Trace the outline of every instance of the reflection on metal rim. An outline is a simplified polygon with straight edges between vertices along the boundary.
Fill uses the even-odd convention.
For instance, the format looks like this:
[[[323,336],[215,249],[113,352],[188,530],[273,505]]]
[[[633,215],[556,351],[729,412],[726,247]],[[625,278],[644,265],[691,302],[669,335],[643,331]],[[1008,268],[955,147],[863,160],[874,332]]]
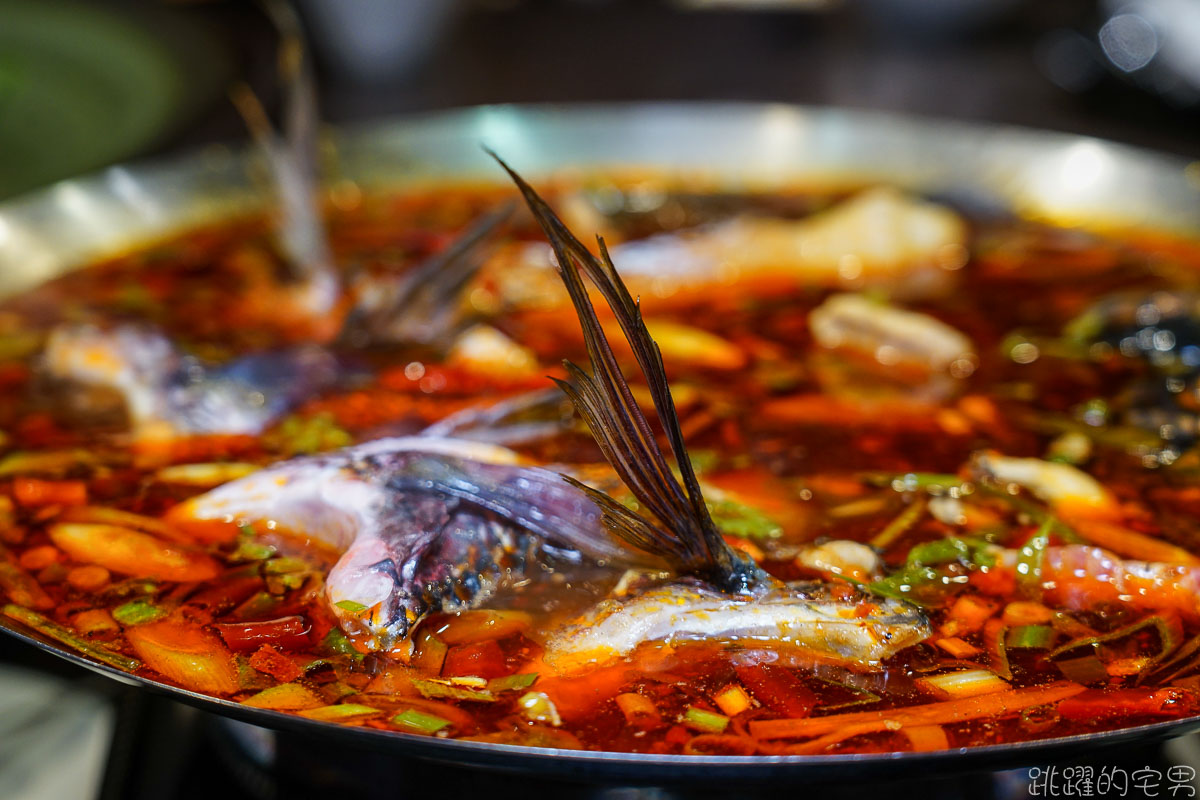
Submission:
[[[570,107],[481,107],[373,124],[343,132],[337,140],[339,175],[369,188],[448,178],[499,178],[479,146],[486,143],[528,174],[578,166],[641,165],[703,172],[730,182],[767,185],[801,179],[828,181],[887,179],[934,192],[979,186],[1023,211],[1068,220],[1086,219],[1200,232],[1200,183],[1186,161],[1084,137],[869,112],[751,104],[636,104]],[[653,781],[855,778],[937,769],[939,773],[1041,762],[1101,746],[1173,736],[1200,729],[1200,717],[1099,734],[941,752],[818,756],[682,756],[564,751],[458,741],[327,724],[216,699],[127,674],[80,657],[1,617],[0,629],[67,660],[116,679],[166,693],[203,709],[263,726],[337,738],[369,749],[509,771],[536,771],[540,776]],[[225,150],[211,150],[169,161],[111,168],[88,178],[66,181],[0,206],[0,295],[22,290],[96,257],[194,225],[228,217],[262,202],[247,177],[247,157]]]
[[[429,114],[352,128],[337,136],[338,176],[372,188],[444,178],[500,178],[480,147],[485,143],[529,175],[580,165],[642,165],[703,172],[727,181],[771,185],[798,179],[819,180],[887,179],[934,191],[979,186],[1023,211],[1069,220],[1096,220],[1200,231],[1200,180],[1184,160],[1085,137],[987,125],[921,119],[888,113],[756,104],[669,103],[547,107],[490,106]],[[261,201],[247,176],[247,157],[217,147],[172,160],[111,168],[87,178],[68,180],[0,206],[0,295],[29,287],[89,259],[162,236],[180,228],[228,216]]]

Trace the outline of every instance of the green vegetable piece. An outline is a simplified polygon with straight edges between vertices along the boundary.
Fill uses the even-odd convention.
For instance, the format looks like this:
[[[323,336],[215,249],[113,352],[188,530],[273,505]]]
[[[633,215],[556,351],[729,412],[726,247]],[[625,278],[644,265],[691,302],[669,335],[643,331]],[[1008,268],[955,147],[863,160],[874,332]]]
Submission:
[[[682,718],[684,724],[707,733],[718,734],[723,733],[730,721],[729,717],[697,708],[693,706],[687,706]]]
[[[1005,642],[1007,647],[1017,649],[1046,649],[1050,647],[1055,639],[1056,633],[1052,627],[1047,625],[1025,625],[1011,628],[1007,631]]]
[[[250,666],[248,658],[238,654],[235,658],[235,665],[237,669],[237,677],[239,689],[245,691],[261,691],[275,685],[276,681],[268,675],[257,670]]]
[[[893,575],[863,586],[866,590],[879,595],[904,600],[920,607],[928,607],[945,592],[951,591],[960,584],[943,581],[943,571],[934,567],[956,562],[968,567],[990,566],[996,562],[990,551],[990,545],[984,540],[961,537],[947,537],[943,539],[920,544],[910,550],[906,565]]]
[[[1160,646],[1159,652],[1151,658],[1141,672],[1148,672],[1154,668],[1165,658],[1175,651],[1179,645],[1177,628],[1160,616],[1154,615],[1101,635],[1085,637],[1071,641],[1053,650],[1048,656],[1052,659],[1057,659],[1061,656],[1071,657],[1075,650],[1094,652],[1103,645],[1121,640],[1147,629],[1153,629],[1159,638]]]
[[[278,426],[264,437],[264,442],[269,446],[277,449],[287,456],[291,456],[337,449],[351,444],[353,439],[349,433],[337,426],[332,415],[327,412],[310,417],[291,415],[282,420]]]
[[[40,349],[43,344],[44,334],[34,330],[26,330],[0,335],[0,362],[19,360],[32,355]]]
[[[751,540],[762,540],[777,539],[783,535],[783,527],[757,508],[729,499],[709,501],[707,505],[714,522],[723,534]]]
[[[923,500],[918,500],[909,504],[878,533],[869,542],[870,546],[879,550],[885,550],[903,535],[914,527],[924,514],[927,506]]]
[[[391,718],[391,722],[398,727],[407,731],[431,735],[449,726],[451,722],[440,717],[409,708]]]
[[[711,471],[721,462],[721,456],[717,451],[709,449],[702,449],[698,448],[689,450],[689,455],[695,474],[700,475]]]
[[[475,690],[431,680],[413,678],[411,684],[425,697],[431,699],[448,699],[479,702],[493,702],[497,699],[489,690]]]
[[[340,681],[334,681],[320,687],[320,693],[323,697],[331,702],[335,702],[359,692],[351,686]],[[315,661],[305,667],[306,672],[313,669],[313,665],[319,663]]]
[[[128,657],[82,638],[65,628],[31,610],[15,604],[6,604],[2,610],[5,615],[24,624],[43,635],[95,659],[123,671],[132,672],[140,668],[141,662],[134,658]]]
[[[865,482],[875,485],[889,487],[898,492],[915,492],[922,491],[932,494],[958,493],[967,494],[973,490],[973,484],[954,474],[913,472],[898,475],[871,473],[864,477]]]
[[[244,525],[239,528],[239,535],[237,547],[229,556],[230,561],[264,561],[272,557],[276,553],[276,548],[258,540],[257,535],[253,527],[248,525]]]
[[[79,468],[96,466],[99,462],[96,454],[87,450],[78,449],[72,450],[30,452],[16,451],[0,459],[0,477],[22,474],[38,474],[54,476],[61,476]]]
[[[929,607],[931,603],[913,594],[914,590],[926,588],[940,582],[941,572],[931,567],[917,566],[909,566],[881,580],[865,585],[866,589],[875,594],[907,601],[921,607]]]
[[[366,611],[368,607],[363,604],[350,600],[343,600],[333,604],[337,607],[353,614],[359,614],[364,611]]]
[[[291,557],[272,558],[264,563],[263,568],[264,573],[270,575],[280,575],[307,572],[311,570],[310,564],[306,561],[302,559]]]
[[[359,704],[347,703],[319,707],[300,711],[300,716],[310,719],[328,722],[346,722],[352,720],[364,719],[382,715],[382,711],[372,707]]]
[[[534,684],[539,678],[539,673],[524,673],[495,678],[488,681],[487,690],[493,693],[499,693],[504,691],[519,690],[528,688]]]
[[[116,621],[126,626],[134,626],[153,622],[167,616],[167,611],[144,600],[139,599],[128,602],[112,609],[111,614]]]
[[[330,653],[344,655],[361,656],[341,630],[337,628],[332,628],[323,639],[321,644],[324,650]]]
[[[993,566],[996,560],[990,551],[990,545],[985,541],[960,537],[947,537],[942,539],[917,545],[908,552],[907,563],[911,566],[934,566],[957,562],[967,567]]]

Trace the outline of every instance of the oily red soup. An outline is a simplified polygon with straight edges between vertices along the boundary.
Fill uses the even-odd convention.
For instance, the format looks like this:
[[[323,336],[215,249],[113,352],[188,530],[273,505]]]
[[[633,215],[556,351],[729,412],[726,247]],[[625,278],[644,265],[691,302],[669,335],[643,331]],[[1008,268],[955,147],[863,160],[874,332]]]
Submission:
[[[327,210],[328,232],[344,295],[318,315],[295,303],[271,218],[248,218],[191,231],[73,272],[0,305],[0,582],[6,617],[83,656],[144,677],[245,704],[335,724],[477,741],[626,752],[761,755],[931,750],[1050,738],[1188,717],[1200,712],[1200,462],[1195,451],[1200,365],[1200,242],[1153,231],[1077,228],[1005,213],[978,214],[889,189],[734,191],[674,176],[586,176],[549,182],[545,195],[580,236],[602,232],[661,352],[685,443],[711,518],[734,553],[762,568],[785,598],[777,630],[749,623],[765,601],[722,596],[653,566],[574,558],[522,533],[528,551],[480,564],[469,541],[394,642],[353,624],[379,611],[327,587],[348,545],[307,522],[264,516],[188,517],[192,500],[262,470],[387,437],[410,437],[445,418],[546,391],[589,351],[535,219],[520,210],[492,234],[476,271],[450,301],[462,322],[444,339],[381,337],[353,321],[376,293],[450,249],[472,222],[514,194],[504,187],[453,186],[369,198],[341,190]],[[59,332],[82,324],[95,338],[126,325],[156,332],[188,369],[316,347],[338,370],[252,430],[205,430],[145,412],[122,353]],[[501,423],[515,463],[564,472],[636,510],[641,508],[569,405],[552,396]],[[596,304],[635,401],[654,419],[649,393],[609,310]],[[633,635],[640,614],[663,623]],[[287,387],[267,382],[260,406]],[[63,358],[92,372],[57,369]],[[837,624],[855,633],[832,643]],[[819,602],[823,623],[804,616]]]

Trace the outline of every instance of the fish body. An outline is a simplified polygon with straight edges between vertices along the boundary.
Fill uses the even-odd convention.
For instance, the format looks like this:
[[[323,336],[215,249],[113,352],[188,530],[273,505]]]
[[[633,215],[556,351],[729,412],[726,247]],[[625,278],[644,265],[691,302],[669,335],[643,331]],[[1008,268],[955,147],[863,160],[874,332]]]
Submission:
[[[314,345],[251,354],[217,366],[181,352],[158,330],[140,325],[122,324],[106,329],[93,325],[61,326],[51,333],[42,360],[45,370],[53,378],[109,388],[118,393],[124,401],[134,438],[141,440],[163,439],[202,434],[255,434],[302,401],[340,381],[345,372],[332,352]]]
[[[670,570],[675,580],[655,586],[640,586],[633,597],[606,600],[568,628],[548,634],[548,652],[561,662],[620,658],[644,642],[676,637],[795,643],[825,656],[869,666],[928,634],[920,612],[899,601],[862,603],[837,600],[821,591],[785,586],[727,544],[711,517],[686,451],[659,350],[600,242],[601,261],[571,235],[531,187],[509,170],[554,248],[560,272],[582,324],[593,372],[566,363],[570,381],[557,382],[587,423],[606,459],[646,512],[634,510],[574,478],[524,463],[507,448],[456,438],[424,436],[381,439],[328,454],[286,461],[181,504],[172,512],[177,519],[264,522],[326,542],[342,553],[326,580],[326,596],[343,630],[366,635],[371,648],[389,649],[402,642],[421,618],[434,611],[468,608],[491,595],[504,579],[531,577],[530,564],[550,551],[571,562]],[[586,273],[606,300],[642,371],[678,471],[678,479],[630,391],[589,298],[580,273]],[[449,426],[477,427],[486,415]]]
[[[344,630],[369,637],[371,646],[386,650],[401,641],[419,620],[430,612],[471,608],[486,600],[504,580],[520,580],[535,562],[554,557],[559,563],[647,565],[654,561],[603,534],[599,509],[586,493],[551,470],[522,464],[510,449],[472,441],[418,436],[381,439],[332,453],[289,460],[180,504],[171,514],[179,522],[220,520],[259,523],[322,542],[342,554],[326,579],[326,597]]]
[[[871,668],[900,650],[923,640],[931,632],[923,615],[911,605],[895,600],[863,597],[856,600],[834,599],[819,583],[805,586],[782,585],[754,596],[739,596],[715,591],[697,580],[676,579],[621,599],[606,600],[579,619],[549,637],[544,659],[562,674],[603,666],[629,654],[644,642],[700,640],[795,646],[823,659]]]

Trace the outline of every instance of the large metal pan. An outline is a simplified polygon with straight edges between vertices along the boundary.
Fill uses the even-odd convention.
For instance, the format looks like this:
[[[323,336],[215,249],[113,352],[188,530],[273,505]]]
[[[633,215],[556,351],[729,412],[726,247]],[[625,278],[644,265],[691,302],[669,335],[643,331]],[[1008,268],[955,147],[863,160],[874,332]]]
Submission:
[[[369,188],[447,178],[499,177],[479,146],[486,143],[528,176],[570,166],[645,165],[702,172],[732,181],[768,185],[800,178],[819,180],[886,179],[929,191],[981,191],[1026,212],[1064,219],[1102,220],[1200,232],[1200,175],[1183,160],[1084,137],[867,112],[753,104],[654,104],[574,107],[481,107],[368,125],[337,136],[337,176]],[[1,617],[0,628],[32,645],[116,679],[162,692],[211,712],[268,727],[328,738],[346,746],[505,771],[529,771],[540,776],[627,780],[808,780],[954,771],[1047,762],[1101,746],[1164,738],[1200,729],[1200,717],[1099,734],[936,753],[828,756],[744,757],[694,757],[560,751],[454,741],[325,724],[216,699],[126,674],[88,660]],[[92,177],[62,182],[32,195],[0,205],[0,296],[19,291],[97,257],[200,223],[237,214],[262,201],[247,176],[248,157],[221,148],[159,163],[112,167]]]

